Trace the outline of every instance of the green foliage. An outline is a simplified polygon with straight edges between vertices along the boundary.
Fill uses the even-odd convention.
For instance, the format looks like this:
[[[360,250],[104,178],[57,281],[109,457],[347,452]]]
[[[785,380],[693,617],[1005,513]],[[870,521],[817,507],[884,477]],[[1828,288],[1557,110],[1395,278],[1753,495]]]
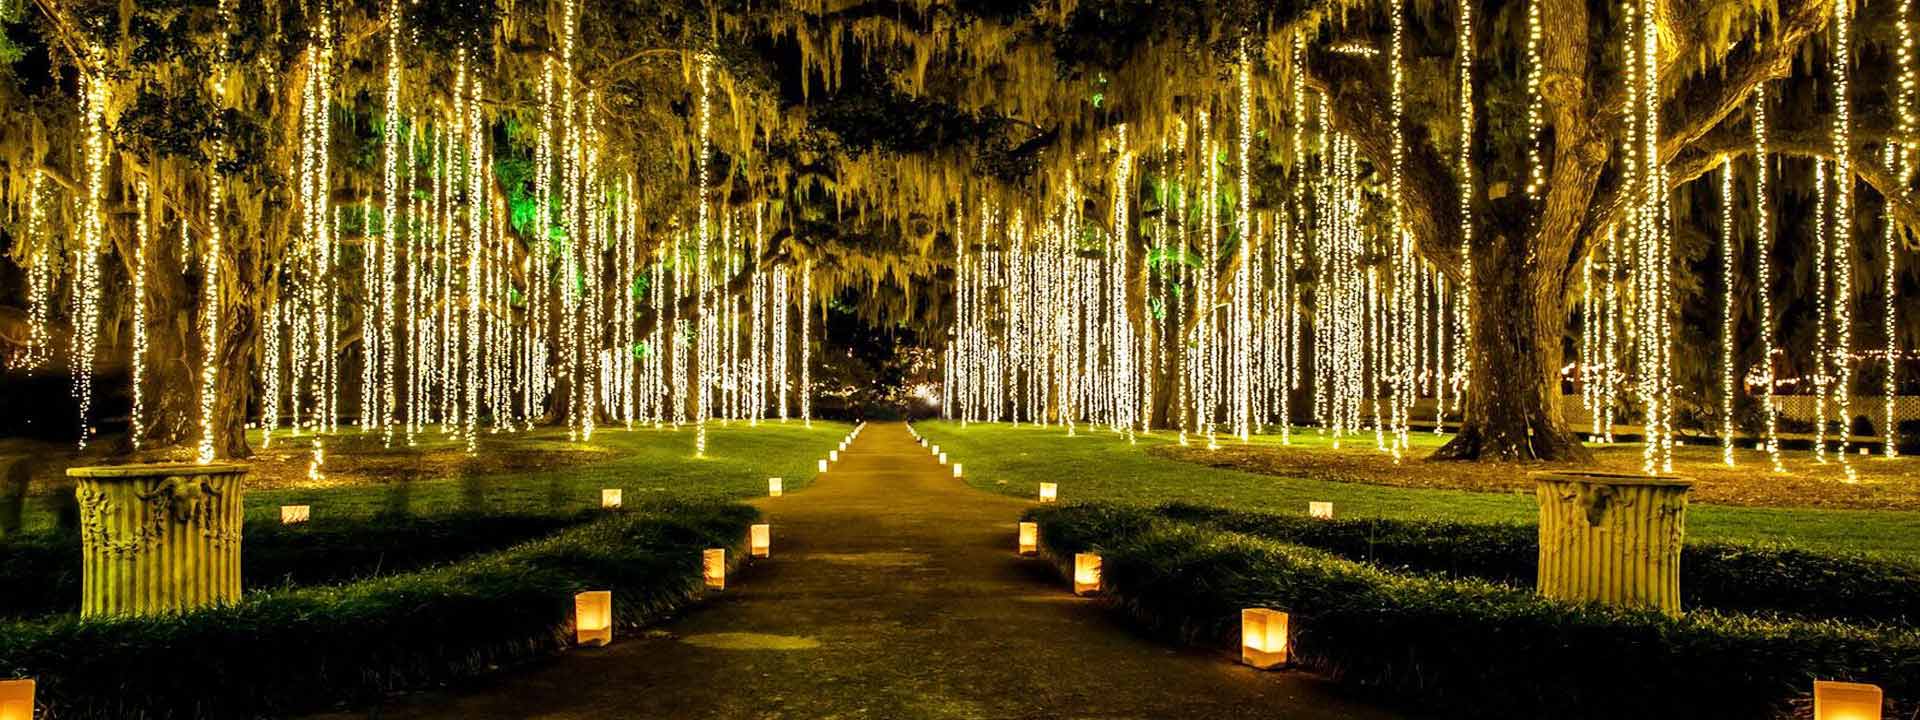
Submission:
[[[1714,541],[1686,543],[1681,554],[1683,606],[1729,612],[1779,613],[1806,617],[1841,618],[1902,624],[1920,620],[1920,566],[1840,552],[1822,552],[1781,546]],[[1154,509],[1162,517],[1272,540],[1320,549],[1348,559],[1411,571],[1477,579],[1525,588],[1534,585],[1538,564],[1537,526],[1525,523],[1471,523],[1442,520],[1365,518],[1320,520],[1303,516],[1238,511],[1186,503],[1171,503]]]
[[[1172,245],[1153,248],[1148,251],[1148,261],[1151,267],[1167,272],[1172,272],[1175,268],[1167,266],[1183,264],[1193,268],[1199,268],[1203,261],[1198,254],[1190,252],[1186,248]]]
[[[254,594],[238,605],[167,617],[88,620],[71,618],[0,625],[0,667],[38,678],[40,697],[52,718],[234,718],[296,714],[343,702],[366,701],[396,689],[426,687],[489,672],[497,666],[552,653],[570,645],[573,594],[586,589],[612,590],[617,628],[630,631],[686,604],[702,592],[699,550],[715,546],[737,548],[757,511],[740,505],[666,505],[620,512],[549,537],[449,566],[347,584]]]
[[[1222,647],[1236,647],[1239,609],[1272,606],[1290,613],[1291,659],[1349,682],[1414,699],[1426,710],[1471,717],[1625,718],[1630,717],[1757,718],[1779,716],[1820,677],[1875,682],[1897,699],[1920,694],[1920,637],[1914,630],[1700,612],[1675,619],[1655,613],[1547,601],[1523,590],[1485,581],[1391,572],[1310,548],[1169,520],[1144,509],[1094,505],[1035,509],[1027,515],[1038,522],[1045,552],[1065,573],[1073,553],[1095,549],[1102,555],[1103,599],[1153,630],[1184,640]]]
[[[472,555],[494,551],[600,517],[591,512],[529,514],[491,514],[460,512],[427,516],[384,515],[367,518],[320,517],[304,525],[248,524],[243,535],[245,589],[250,590],[340,582],[362,577],[406,572]],[[81,578],[80,538],[72,532],[44,532],[13,538],[0,545],[0,586],[18,590],[0,594],[0,618],[77,613]]]

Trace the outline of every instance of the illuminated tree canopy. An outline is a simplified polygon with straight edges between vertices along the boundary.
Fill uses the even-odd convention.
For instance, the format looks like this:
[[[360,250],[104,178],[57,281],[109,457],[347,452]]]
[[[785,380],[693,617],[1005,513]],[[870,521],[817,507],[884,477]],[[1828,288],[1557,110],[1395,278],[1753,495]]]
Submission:
[[[1414,398],[1439,396],[1441,421],[1460,430],[1441,458],[1520,460],[1586,457],[1559,405],[1567,363],[1659,444],[1675,424],[1734,412],[1719,376],[1817,376],[1840,408],[1874,402],[1920,325],[1898,301],[1915,286],[1912,3],[1522,0],[1399,3],[1094,0],[591,2],[189,0],[174,2],[0,0],[0,189],[9,272],[0,276],[0,339],[12,367],[115,377],[139,367],[131,450],[244,457],[248,423],[340,422],[411,432],[429,403],[473,426],[601,422],[683,412],[717,386],[724,413],[772,412],[765,378],[809,368],[774,348],[843,296],[863,323],[908,326],[966,353],[1011,357],[1012,317],[1041,328],[1008,287],[969,279],[1041,257],[1101,259],[1100,336],[1106,424],[1138,430],[1327,423],[1332,403],[1372,402],[1374,422],[1407,431]],[[1039,419],[1098,411],[1055,386],[992,364],[961,373],[1004,372]],[[1322,403],[1312,363],[1347,344],[1381,364],[1352,370],[1355,387]],[[1710,349],[1725,335],[1764,336],[1787,352],[1777,361],[1745,339],[1724,359]],[[1581,344],[1601,341],[1622,354],[1595,380]],[[1641,314],[1635,333],[1602,330],[1600,307]],[[1059,357],[1058,337],[1031,341],[1018,363]],[[1334,329],[1336,302],[1361,303],[1347,330]],[[964,351],[967,327],[1004,338]],[[1735,284],[1716,279],[1734,242]],[[1769,112],[1767,134],[1756,141],[1756,107]],[[1877,367],[1850,354],[1886,347]],[[1764,166],[1771,209],[1755,203]]]

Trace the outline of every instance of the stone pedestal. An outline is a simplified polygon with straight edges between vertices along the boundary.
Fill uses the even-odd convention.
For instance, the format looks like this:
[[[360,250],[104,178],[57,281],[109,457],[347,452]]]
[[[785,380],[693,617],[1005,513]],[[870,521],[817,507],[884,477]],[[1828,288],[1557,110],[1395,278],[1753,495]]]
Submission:
[[[1537,591],[1547,598],[1570,601],[1595,601],[1614,605],[1650,609],[1677,615],[1680,611],[1680,559],[1690,481],[1676,477],[1574,472],[1533,472],[1539,509],[1539,559]]]
[[[237,601],[241,592],[242,481],[247,468],[232,464],[159,464],[71,468],[66,472],[77,480],[76,494],[80,508],[83,562],[81,616],[160,614]]]

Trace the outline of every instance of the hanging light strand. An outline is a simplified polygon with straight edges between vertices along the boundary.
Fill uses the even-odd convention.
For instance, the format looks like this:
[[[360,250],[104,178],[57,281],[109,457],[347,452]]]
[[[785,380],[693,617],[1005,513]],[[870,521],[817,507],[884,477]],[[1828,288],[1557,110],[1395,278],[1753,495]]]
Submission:
[[[1753,153],[1755,169],[1754,212],[1756,293],[1758,304],[1759,333],[1762,344],[1759,385],[1763,427],[1762,447],[1767,452],[1773,472],[1784,472],[1777,433],[1777,409],[1774,394],[1775,389],[1771,262],[1773,244],[1768,183],[1769,169],[1768,107],[1768,85],[1762,84],[1756,90],[1753,102]]]
[[[131,405],[129,419],[129,435],[133,449],[140,450],[146,432],[144,398],[145,367],[148,349],[146,299],[146,278],[150,253],[152,212],[149,182],[143,177],[136,183],[137,213],[137,233],[131,272],[133,289],[133,328],[131,359]]]
[[[1853,18],[1850,0],[1833,0],[1833,45],[1830,55],[1833,103],[1832,138],[1834,191],[1832,200],[1833,304],[1834,348],[1830,359],[1835,368],[1834,397],[1838,411],[1837,454],[1848,482],[1858,479],[1848,456],[1852,419],[1851,396],[1853,377],[1851,305],[1852,301],[1853,193],[1854,180],[1852,159],[1850,77],[1852,57],[1851,37]]]
[[[80,421],[79,447],[84,449],[92,436],[91,416],[93,371],[100,329],[101,270],[100,257],[105,248],[103,207],[108,166],[107,132],[105,115],[108,92],[105,80],[88,72],[82,77],[81,116],[85,129],[86,192],[83,200],[81,222],[82,250],[75,269],[72,313],[74,332],[70,345],[72,374]]]
[[[1720,398],[1722,462],[1729,467],[1735,466],[1733,400],[1735,386],[1733,369],[1736,362],[1733,334],[1735,329],[1733,299],[1734,293],[1735,263],[1733,219],[1733,165],[1730,158],[1724,161],[1721,169],[1720,198],[1720,235],[1722,274],[1720,353],[1721,359]]]
[[[1887,368],[1884,383],[1882,427],[1884,457],[1891,459],[1898,456],[1898,425],[1895,412],[1899,383],[1901,355],[1898,338],[1898,290],[1896,269],[1899,231],[1889,212],[1883,230],[1883,327]],[[1897,20],[1898,44],[1894,53],[1897,86],[1892,94],[1901,138],[1911,138],[1920,131],[1920,117],[1916,117],[1916,93],[1920,91],[1920,78],[1916,77],[1914,0],[1900,0]],[[1887,143],[1886,150],[1890,166],[1895,169],[1900,188],[1910,188],[1916,171],[1914,148],[1902,143]]]

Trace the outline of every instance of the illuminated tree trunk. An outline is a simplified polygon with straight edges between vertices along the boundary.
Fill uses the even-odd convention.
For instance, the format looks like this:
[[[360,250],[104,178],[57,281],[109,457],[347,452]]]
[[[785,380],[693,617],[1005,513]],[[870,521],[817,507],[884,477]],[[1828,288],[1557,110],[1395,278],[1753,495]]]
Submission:
[[[169,243],[177,243],[178,226],[162,224],[152,229],[153,238],[148,253],[150,266],[146,275],[146,332],[148,348],[144,358],[134,358],[131,342],[123,343],[129,364],[144,362],[141,452],[191,443],[198,433],[198,364],[181,360],[199,357],[194,338],[198,302]],[[129,225],[114,234],[125,271],[130,274],[136,271],[134,247],[137,229]],[[131,441],[122,450],[132,451]]]
[[[1469,325],[1472,360],[1463,426],[1458,434],[1432,456],[1438,459],[1522,461],[1531,460],[1591,460],[1591,453],[1574,438],[1560,412],[1558,367],[1562,352],[1565,311],[1561,289],[1566,271],[1543,267],[1540,257],[1526,250],[1534,241],[1523,233],[1508,232],[1484,237],[1485,252],[1476,252],[1474,299],[1477,309]]]

